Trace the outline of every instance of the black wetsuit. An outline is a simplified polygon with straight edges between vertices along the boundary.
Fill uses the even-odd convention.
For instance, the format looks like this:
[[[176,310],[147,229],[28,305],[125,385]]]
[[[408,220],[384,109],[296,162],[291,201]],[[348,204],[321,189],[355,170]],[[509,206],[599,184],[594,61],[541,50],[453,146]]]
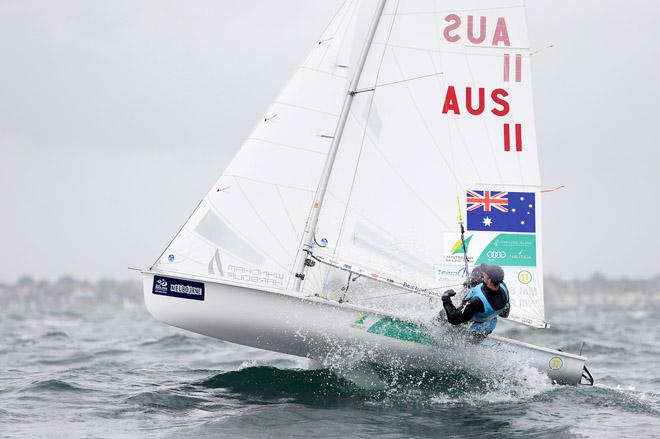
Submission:
[[[460,308],[456,308],[450,300],[442,301],[449,323],[456,325],[464,323],[469,321],[477,314],[485,311],[484,305],[478,297],[474,297],[467,302],[462,304]],[[506,309],[499,315],[502,317],[508,317],[510,309],[506,296],[501,288],[496,291],[489,288],[484,284],[482,290],[493,308],[496,310],[501,309],[506,303]]]

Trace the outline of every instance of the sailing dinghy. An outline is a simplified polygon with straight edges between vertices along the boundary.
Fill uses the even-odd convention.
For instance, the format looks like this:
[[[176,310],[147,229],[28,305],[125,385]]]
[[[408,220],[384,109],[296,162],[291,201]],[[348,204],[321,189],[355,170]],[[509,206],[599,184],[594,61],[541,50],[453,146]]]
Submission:
[[[146,308],[158,321],[233,343],[324,361],[333,356],[357,355],[359,360],[431,369],[453,364],[472,366],[488,357],[484,351],[536,367],[557,383],[593,383],[582,356],[491,335],[478,344],[463,341],[454,328],[432,322],[443,309],[439,296],[447,288],[460,286],[470,268],[484,262],[503,266],[511,300],[510,321],[544,329],[540,177],[533,113],[530,58],[523,1],[514,0],[347,0],[288,84],[257,125],[225,171],[153,266],[142,273]]]

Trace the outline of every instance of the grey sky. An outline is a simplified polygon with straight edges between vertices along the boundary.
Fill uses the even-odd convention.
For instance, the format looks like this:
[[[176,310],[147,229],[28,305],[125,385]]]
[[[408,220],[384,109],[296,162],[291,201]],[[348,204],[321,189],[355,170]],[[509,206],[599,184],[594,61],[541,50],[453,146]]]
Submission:
[[[92,279],[101,277],[138,278],[125,267],[150,265],[222,171],[246,135],[293,72],[342,1],[338,0],[225,1],[61,1],[1,0],[0,5],[0,164],[1,230],[0,281],[12,281],[23,274],[52,278],[66,273]],[[528,17],[532,47],[541,48],[552,42],[557,46],[534,56],[534,94],[544,186],[566,185],[568,189],[544,196],[544,255],[547,273],[583,277],[598,269],[612,275],[648,275],[660,272],[655,256],[659,241],[655,228],[660,212],[654,191],[660,188],[660,153],[657,139],[659,58],[657,20],[660,4],[654,1],[528,0]]]

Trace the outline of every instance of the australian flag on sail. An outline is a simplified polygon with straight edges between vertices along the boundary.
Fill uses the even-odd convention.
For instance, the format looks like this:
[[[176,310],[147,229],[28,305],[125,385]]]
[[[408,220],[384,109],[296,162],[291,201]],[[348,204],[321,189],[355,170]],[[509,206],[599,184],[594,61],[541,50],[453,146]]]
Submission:
[[[473,191],[467,190],[467,229],[473,231],[497,231],[535,233],[535,192],[527,192]]]

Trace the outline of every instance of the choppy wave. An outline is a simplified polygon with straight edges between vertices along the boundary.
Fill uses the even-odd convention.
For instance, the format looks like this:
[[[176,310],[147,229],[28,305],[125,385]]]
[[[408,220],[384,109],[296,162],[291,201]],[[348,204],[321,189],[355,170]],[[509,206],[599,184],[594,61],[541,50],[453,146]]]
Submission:
[[[69,336],[66,332],[62,331],[50,331],[43,334],[42,338],[69,338]]]
[[[225,390],[235,396],[249,398],[259,398],[267,400],[286,398],[292,400],[323,400],[327,398],[352,397],[357,397],[366,395],[356,385],[327,369],[309,370],[289,370],[270,367],[250,367],[240,370],[221,373],[201,381],[197,384],[207,388]]]
[[[141,343],[141,346],[145,346],[174,347],[179,347],[192,344],[194,339],[192,337],[185,334],[174,334],[154,339],[147,340]]]
[[[550,391],[555,387],[549,384],[547,378],[531,367],[525,376],[511,376],[504,380],[499,374],[484,378],[467,372],[388,368],[369,363],[361,369],[344,370],[336,369],[297,370],[258,366],[221,373],[200,381],[196,384],[205,388],[220,389],[240,399],[265,402],[279,400],[326,404],[333,401],[345,401],[380,402],[390,405],[401,403],[408,404],[426,404],[477,405],[484,402],[491,403],[498,401],[520,401],[531,398],[540,393]]]
[[[572,307],[548,311],[553,327],[543,332],[504,323],[500,329],[505,336],[586,355],[597,384],[593,389],[552,385],[544,374],[514,362],[491,364],[486,373],[456,368],[424,371],[362,363],[359,355],[348,359],[346,350],[338,350],[337,357],[313,370],[307,360],[238,346],[172,328],[153,320],[143,308],[139,286],[76,283],[69,279],[56,286],[39,283],[0,291],[0,299],[8,301],[4,314],[0,314],[0,415],[3,435],[14,437],[280,437],[501,437],[628,437],[651,437],[660,430],[660,380],[656,374],[660,342],[657,338],[657,309],[602,308],[588,314]],[[620,303],[620,297],[602,303]]]
[[[660,395],[656,393],[649,393],[639,392],[629,388],[627,389],[619,387],[613,388],[609,386],[601,385],[597,385],[595,390],[589,394],[588,402],[597,407],[606,407],[619,409],[627,412],[660,416],[660,404],[658,403]]]
[[[46,380],[36,381],[20,389],[19,391],[25,393],[29,392],[33,393],[56,392],[54,393],[70,392],[74,393],[89,392],[91,390],[78,385],[57,379],[44,379]]]
[[[209,402],[210,400],[189,395],[184,392],[173,390],[159,390],[155,391],[144,392],[124,398],[124,402],[126,403],[143,407],[170,410],[175,411],[193,408]]]

